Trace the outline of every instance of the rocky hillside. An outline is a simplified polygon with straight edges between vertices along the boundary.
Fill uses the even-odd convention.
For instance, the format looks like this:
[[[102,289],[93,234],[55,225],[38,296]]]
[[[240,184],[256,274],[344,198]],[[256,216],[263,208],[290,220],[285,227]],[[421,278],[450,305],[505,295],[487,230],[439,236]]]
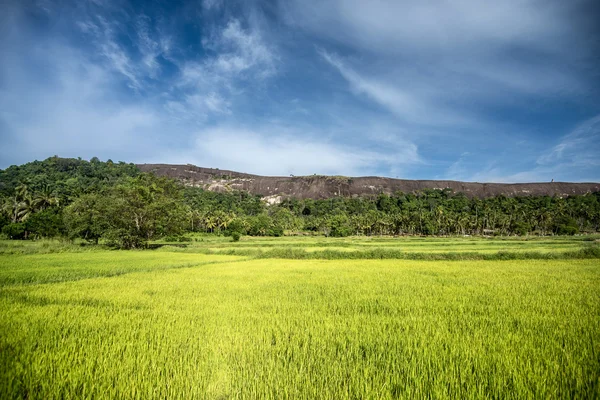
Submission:
[[[572,183],[558,182],[509,184],[430,180],[410,180],[375,177],[358,177],[324,176],[317,175],[309,176],[269,177],[248,174],[225,170],[198,167],[193,165],[147,164],[137,164],[142,172],[151,172],[159,176],[165,176],[177,179],[191,186],[198,186],[213,191],[245,190],[254,194],[259,194],[277,201],[282,197],[310,198],[319,199],[341,196],[375,195],[381,193],[393,193],[399,191],[407,193],[428,189],[452,189],[455,193],[462,192],[471,197],[485,198],[503,194],[509,197],[535,195],[563,196],[600,191],[600,183]]]

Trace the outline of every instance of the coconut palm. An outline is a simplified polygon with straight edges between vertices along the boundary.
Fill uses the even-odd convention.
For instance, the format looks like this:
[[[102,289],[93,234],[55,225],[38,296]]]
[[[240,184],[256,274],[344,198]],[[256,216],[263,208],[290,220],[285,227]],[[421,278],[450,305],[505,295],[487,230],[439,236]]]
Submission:
[[[44,210],[50,207],[59,205],[59,199],[56,195],[54,191],[47,185],[45,185],[40,192],[36,193],[33,199],[34,204],[37,210]]]
[[[204,222],[207,229],[212,233],[214,229],[217,225],[217,223],[214,217],[212,216],[207,216]]]
[[[19,203],[18,197],[16,195],[6,199],[2,205],[2,209],[5,214],[8,215],[12,223],[16,223],[18,221]]]
[[[19,201],[17,216],[18,221],[26,221],[36,210],[35,202],[32,196],[27,195],[20,203]]]

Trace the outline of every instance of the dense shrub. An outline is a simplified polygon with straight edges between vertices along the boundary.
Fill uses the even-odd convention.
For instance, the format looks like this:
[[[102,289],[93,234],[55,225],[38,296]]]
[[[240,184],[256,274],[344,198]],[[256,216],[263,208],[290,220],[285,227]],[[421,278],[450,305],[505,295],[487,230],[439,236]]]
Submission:
[[[2,233],[9,237],[11,239],[24,239],[26,234],[26,224],[24,223],[10,223],[12,224],[5,225],[2,229]]]
[[[574,218],[568,217],[562,217],[556,220],[554,229],[557,235],[574,235],[579,232],[579,228],[577,223]]]

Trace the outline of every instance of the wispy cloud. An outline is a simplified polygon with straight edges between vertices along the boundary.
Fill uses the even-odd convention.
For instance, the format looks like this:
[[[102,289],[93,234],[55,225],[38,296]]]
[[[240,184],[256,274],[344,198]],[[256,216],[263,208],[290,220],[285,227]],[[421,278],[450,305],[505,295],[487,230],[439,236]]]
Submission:
[[[0,124],[28,160],[53,155],[111,158],[137,162],[194,162],[198,164],[265,174],[337,174],[360,175],[382,168],[398,170],[420,162],[417,145],[395,136],[373,138],[372,143],[385,143],[385,151],[381,152],[337,141],[328,127],[302,129],[287,122],[257,121],[251,124],[234,121],[208,125],[209,116],[232,117],[232,94],[239,83],[237,75],[257,72],[254,76],[266,80],[265,69],[274,68],[277,58],[257,34],[244,30],[238,22],[228,22],[213,43],[214,56],[180,64],[182,70],[171,77],[172,89],[161,96],[152,96],[142,101],[136,96],[124,96],[121,80],[115,74],[126,78],[128,87],[134,92],[145,88],[145,82],[153,73],[160,74],[160,66],[144,57],[146,53],[155,59],[161,51],[159,37],[137,25],[135,37],[142,50],[136,59],[114,40],[115,27],[107,26],[109,33],[103,32],[103,18],[77,23],[79,29],[94,38],[96,48],[103,50],[101,62],[95,62],[95,52],[88,54],[54,38],[37,39],[37,57],[53,75],[51,80],[29,81],[39,64],[28,64],[28,58],[20,54],[4,60],[3,77],[10,85],[4,86],[0,102]],[[12,150],[5,148],[0,151],[1,160],[15,161]],[[237,56],[243,61],[235,67],[223,66]],[[21,46],[28,42],[23,35]]]
[[[489,165],[469,177],[470,180],[484,181],[509,182],[562,181],[575,181],[600,182],[600,161],[598,157],[600,153],[600,114],[581,123],[570,132],[559,139],[557,144],[549,148],[535,159],[528,168],[515,171],[513,165],[502,163],[494,159]],[[577,175],[572,175],[575,170]]]
[[[469,152],[463,152],[457,160],[450,165],[447,169],[445,173],[445,178],[453,180],[464,180],[469,172],[469,169],[467,163],[468,158],[470,154]]]
[[[309,140],[302,138],[301,132],[294,128],[261,126],[257,131],[234,126],[220,126],[206,129],[196,133],[193,150],[186,153],[186,157],[198,163],[208,163],[212,166],[227,166],[232,169],[259,174],[273,175],[282,174],[307,175],[316,174],[337,174],[358,175],[392,165],[398,169],[419,161],[419,157],[416,146],[408,144],[384,154],[351,146],[325,139],[326,135],[320,135]]]
[[[227,115],[231,114],[231,103],[215,92],[211,92],[206,94],[201,94],[197,93],[182,96],[179,100],[169,100],[164,104],[164,108],[171,117],[180,122],[188,123],[192,126],[202,125],[211,115]]]
[[[248,31],[243,29],[239,20],[233,20],[230,21],[224,29],[212,40],[205,42],[206,46],[219,52],[218,56],[210,62],[210,66],[220,73],[237,75],[254,68],[260,70],[253,75],[262,77],[266,77],[272,74],[276,71],[276,56],[273,51],[264,41],[261,35],[258,31]]]
[[[590,66],[595,56],[583,29],[575,29],[572,17],[583,14],[578,2],[566,3],[553,0],[542,6],[535,0],[511,1],[488,4],[473,0],[447,2],[380,1],[365,7],[359,0],[306,1],[293,1],[282,6],[289,23],[328,40],[319,54],[330,64],[336,68],[351,85],[355,93],[366,96],[409,122],[449,125],[482,124],[490,117],[486,107],[513,105],[516,101],[525,106],[534,98],[571,98],[591,91],[584,81],[590,78]],[[346,53],[351,55],[352,63],[326,49],[336,46],[342,42]]]
[[[40,43],[39,56],[54,73],[50,81],[32,81],[28,79],[38,65],[30,65],[30,60],[17,57],[6,59],[9,83],[3,86],[3,94],[0,98],[0,107],[3,111],[0,118],[6,130],[5,134],[12,139],[22,155],[26,155],[27,159],[42,159],[54,154],[90,157],[95,155],[113,158],[133,159],[138,150],[151,148],[160,121],[149,105],[119,102],[111,71],[97,66],[80,53],[57,43]],[[3,147],[0,156],[3,160],[14,160],[15,150]],[[28,104],[25,109],[20,104]]]
[[[203,0],[202,3],[203,7],[206,9],[213,9],[222,7],[223,3],[223,0]]]
[[[577,49],[565,49],[565,44],[579,33],[572,26],[570,18],[581,3],[574,2],[568,3],[557,0],[550,0],[541,5],[537,0],[511,0],[492,3],[482,3],[477,0],[462,0],[450,2],[423,2],[388,0],[379,1],[366,7],[361,0],[341,0],[307,1],[293,0],[281,4],[289,23],[305,28],[324,36],[340,41],[353,47],[358,46],[369,52],[377,52],[387,54],[418,54],[422,56],[458,53],[459,57],[466,53],[477,56],[516,45],[525,48],[534,48],[546,52],[576,51]]]
[[[121,74],[128,79],[130,87],[136,90],[141,88],[141,77],[139,77],[140,71],[133,61],[119,43],[115,39],[116,32],[115,31],[118,27],[118,23],[114,21],[109,21],[102,16],[96,14],[96,21],[89,20],[81,22],[78,26],[83,27],[84,32],[91,34],[94,41],[98,47],[101,54],[112,68],[112,69]]]
[[[278,58],[274,49],[266,43],[258,30],[243,29],[240,21],[232,19],[226,25],[217,27],[209,38],[203,39],[203,46],[215,55],[210,55],[201,60],[183,60],[179,65],[180,71],[173,86],[182,91],[177,100],[169,101],[169,110],[176,110],[180,118],[200,118],[205,121],[210,114],[230,114],[233,101],[241,92],[261,83],[276,73]]]
[[[541,166],[550,166],[564,168],[575,167],[600,168],[600,114],[584,122],[575,128],[573,131],[561,138],[560,142],[556,145],[548,152],[540,156],[537,160],[537,164]]]
[[[171,38],[162,32],[157,35],[152,35],[151,19],[145,15],[141,15],[136,18],[136,28],[138,48],[141,54],[141,61],[149,72],[150,76],[155,78],[161,67],[157,57],[164,55],[165,57],[169,57],[169,52],[171,45]]]
[[[457,112],[451,112],[444,107],[416,93],[405,90],[392,83],[364,77],[345,64],[339,57],[324,50],[319,50],[319,54],[331,65],[335,67],[348,82],[357,94],[364,95],[387,109],[407,122],[428,125],[464,125],[474,123]]]

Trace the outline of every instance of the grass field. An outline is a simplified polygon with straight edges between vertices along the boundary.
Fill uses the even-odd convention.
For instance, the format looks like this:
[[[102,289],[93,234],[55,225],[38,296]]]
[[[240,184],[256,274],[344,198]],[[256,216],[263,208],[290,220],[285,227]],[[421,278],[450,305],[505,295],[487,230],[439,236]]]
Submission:
[[[314,259],[405,259],[430,260],[491,260],[514,259],[556,259],[593,258],[600,259],[600,236],[537,238],[487,238],[473,237],[433,238],[429,237],[375,238],[356,237],[352,238],[325,238],[321,237],[245,238],[239,242],[231,242],[230,238],[216,237],[204,237],[178,244],[179,248],[168,247],[167,251],[193,252],[207,254],[219,254],[245,256],[259,258]]]
[[[493,240],[474,238],[414,238],[346,239],[300,238],[247,239],[231,244],[226,238],[202,237],[183,248],[166,246],[156,250],[130,252],[74,246],[58,242],[0,242],[0,398],[174,398],[371,399],[392,398],[600,398],[600,259],[593,257],[597,238],[564,238],[524,240]],[[291,259],[295,255],[308,253],[325,258],[347,254],[377,255],[380,247],[392,255],[419,254],[539,254],[540,258],[472,260],[384,259]],[[289,258],[270,258],[269,252],[283,249]],[[586,247],[588,257],[568,258]],[[559,255],[554,259],[542,259],[548,254]]]

